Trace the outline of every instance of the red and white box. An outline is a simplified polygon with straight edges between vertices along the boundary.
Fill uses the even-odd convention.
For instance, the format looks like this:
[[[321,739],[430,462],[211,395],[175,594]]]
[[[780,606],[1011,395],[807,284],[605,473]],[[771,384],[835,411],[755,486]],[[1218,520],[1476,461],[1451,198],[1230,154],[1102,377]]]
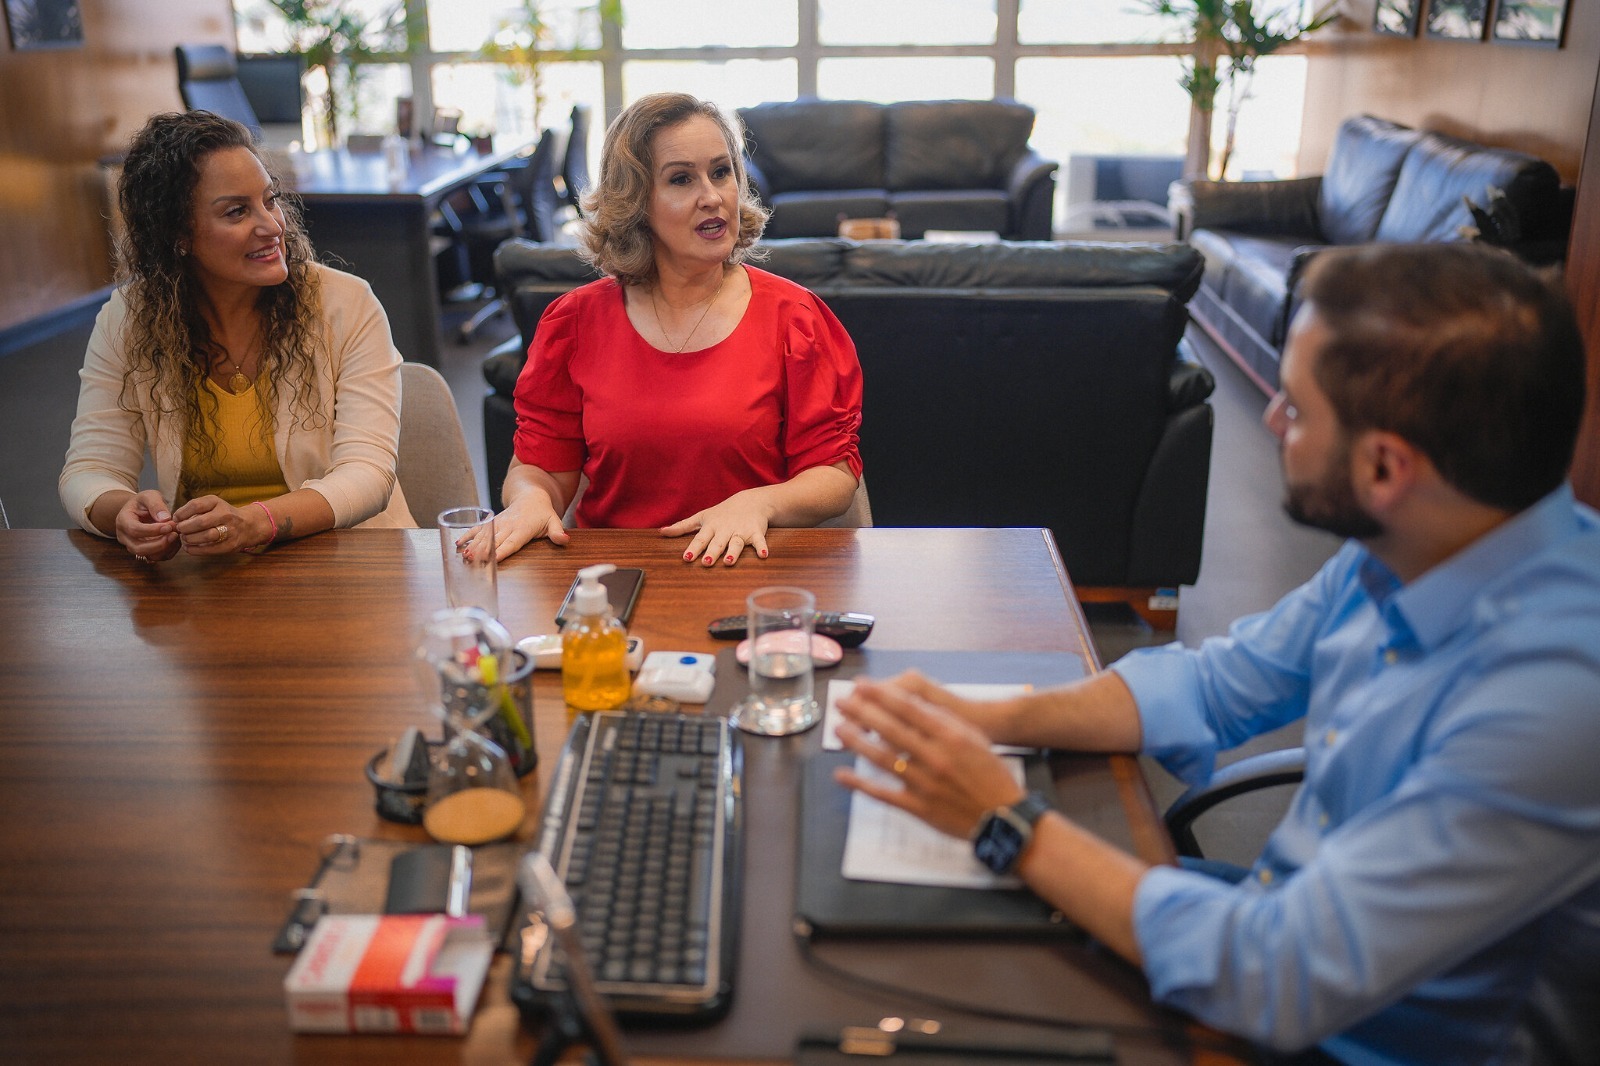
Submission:
[[[299,1032],[460,1034],[466,1031],[492,958],[493,946],[480,917],[452,918],[441,915],[325,915],[319,920],[284,981],[291,1030]]]

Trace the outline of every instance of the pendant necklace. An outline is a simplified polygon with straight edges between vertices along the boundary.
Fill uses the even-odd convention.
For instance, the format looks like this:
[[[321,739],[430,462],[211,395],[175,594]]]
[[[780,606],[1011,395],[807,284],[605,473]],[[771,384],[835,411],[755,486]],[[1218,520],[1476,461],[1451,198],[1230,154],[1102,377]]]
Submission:
[[[229,356],[230,362],[233,362],[234,370],[228,379],[226,387],[231,394],[238,395],[249,389],[252,383],[251,379],[244,374],[240,364]]]
[[[726,281],[727,274],[725,270],[723,276],[712,296],[706,302],[705,309],[683,342],[673,349],[673,354],[681,354],[703,323]],[[653,283],[651,290],[652,312],[658,327],[668,344],[673,344],[670,337],[662,323],[657,304],[656,296],[658,285]]]
[[[225,351],[224,355],[233,367],[233,371],[226,381],[225,387],[231,395],[240,395],[252,387],[254,380],[243,372],[242,363],[232,356],[231,351]],[[256,346],[253,342],[245,352],[248,359],[249,351]]]

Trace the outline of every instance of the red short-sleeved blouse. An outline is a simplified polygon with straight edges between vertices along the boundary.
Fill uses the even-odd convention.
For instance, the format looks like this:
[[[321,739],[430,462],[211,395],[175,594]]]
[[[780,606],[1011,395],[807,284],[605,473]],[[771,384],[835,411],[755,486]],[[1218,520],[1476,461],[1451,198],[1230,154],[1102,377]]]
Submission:
[[[858,439],[863,381],[853,341],[821,300],[803,287],[761,270],[745,267],[753,291],[742,319],[726,339],[702,351],[672,354],[644,342],[627,317],[621,284],[609,277],[576,289],[551,304],[542,317],[514,395],[517,425],[513,448],[520,461],[554,472],[582,470],[591,482],[575,514],[579,527],[654,528],[674,523],[747,488],[780,483],[809,468],[846,462],[855,477],[861,474]]]

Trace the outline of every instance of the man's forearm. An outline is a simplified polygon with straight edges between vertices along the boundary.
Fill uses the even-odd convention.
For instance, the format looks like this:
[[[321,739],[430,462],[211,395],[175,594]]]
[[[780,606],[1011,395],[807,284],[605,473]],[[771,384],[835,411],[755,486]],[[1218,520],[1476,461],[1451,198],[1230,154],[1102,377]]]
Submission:
[[[1004,743],[1082,751],[1135,752],[1140,749],[1142,734],[1137,705],[1130,690],[1117,674],[1106,671],[1080,682],[994,704],[994,720],[982,724],[994,740]]]

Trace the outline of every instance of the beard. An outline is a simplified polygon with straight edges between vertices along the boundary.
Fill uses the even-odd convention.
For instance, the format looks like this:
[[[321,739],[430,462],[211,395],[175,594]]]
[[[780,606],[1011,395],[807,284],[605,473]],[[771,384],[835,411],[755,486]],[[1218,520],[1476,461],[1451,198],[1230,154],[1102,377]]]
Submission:
[[[1385,532],[1384,526],[1363,509],[1355,497],[1349,478],[1349,447],[1346,441],[1328,463],[1321,478],[1317,482],[1286,484],[1283,507],[1288,516],[1298,524],[1326,531],[1340,537],[1362,540],[1376,538]]]

